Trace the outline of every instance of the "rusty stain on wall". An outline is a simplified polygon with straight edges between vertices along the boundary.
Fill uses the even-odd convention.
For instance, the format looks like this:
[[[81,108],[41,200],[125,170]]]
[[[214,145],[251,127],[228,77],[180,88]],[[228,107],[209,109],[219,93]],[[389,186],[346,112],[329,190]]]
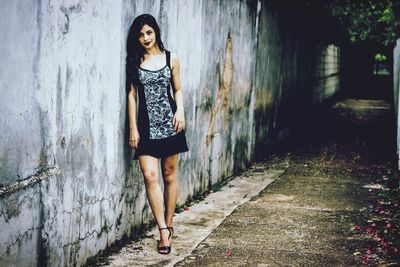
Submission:
[[[206,145],[210,145],[214,133],[213,133],[216,116],[218,112],[221,108],[221,103],[223,99],[223,106],[226,107],[229,105],[229,95],[231,91],[232,83],[232,39],[229,33],[227,39],[225,56],[224,67],[222,77],[222,81],[218,90],[218,94],[214,105],[212,109],[209,126],[206,137]]]
[[[232,77],[233,73],[232,60],[232,40],[230,34],[228,34],[227,42],[226,47],[225,59],[223,75],[222,84],[222,90],[224,94],[224,107],[227,107],[229,104],[229,96],[232,86]]]

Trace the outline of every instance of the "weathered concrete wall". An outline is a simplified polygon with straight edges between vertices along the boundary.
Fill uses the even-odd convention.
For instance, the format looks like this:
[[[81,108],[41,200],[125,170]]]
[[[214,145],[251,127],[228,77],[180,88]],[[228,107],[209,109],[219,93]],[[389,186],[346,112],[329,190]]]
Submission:
[[[393,53],[393,73],[394,99],[395,111],[397,119],[397,147],[398,163],[398,167],[400,170],[400,117],[399,113],[400,81],[400,39],[398,39],[395,47]]]
[[[319,41],[301,21],[305,14],[285,9],[271,1],[199,1],[156,1],[82,1],[17,1],[0,2],[0,56],[2,60],[0,75],[0,88],[2,95],[0,102],[0,182],[2,186],[0,193],[0,259],[0,266],[80,266],[88,258],[152,219],[137,161],[131,161],[133,153],[128,147],[124,63],[127,32],[134,17],[142,13],[152,13],[159,21],[165,46],[179,55],[182,67],[181,71],[187,126],[187,135],[190,151],[180,156],[180,203],[226,177],[246,167],[254,156],[255,148],[261,149],[260,145],[284,136],[292,122],[299,119],[303,110],[323,101],[338,90],[339,72],[336,64],[339,60],[339,52],[326,41]]]
[[[35,91],[38,86],[38,69],[39,45],[38,41],[40,33],[37,11],[40,5],[35,1],[25,4],[24,1],[13,1],[8,3],[3,0],[0,4],[0,21],[2,29],[0,47],[0,52],[2,57],[0,86],[3,95],[0,99],[0,113],[2,117],[1,121],[0,142],[1,159],[0,171],[1,183],[7,184],[19,178],[25,178],[35,173],[35,168],[47,163],[42,160],[41,151],[43,139],[40,132],[41,128],[41,119],[40,108],[35,98]]]
[[[125,136],[125,96],[121,86],[122,38],[121,14],[122,2],[52,1],[33,1],[27,5],[25,1],[2,1],[0,9],[2,13],[2,24],[1,58],[7,58],[1,72],[2,94],[6,97],[1,99],[1,182],[5,184],[28,178],[29,185],[2,196],[0,205],[2,213],[0,224],[6,231],[1,231],[0,265],[43,266],[47,263],[55,266],[72,265],[83,262],[87,256],[92,255],[112,241],[118,231],[118,217],[125,206],[124,193],[128,157],[124,154]],[[34,179],[32,175],[40,176],[42,180]],[[37,257],[31,253],[37,251]]]

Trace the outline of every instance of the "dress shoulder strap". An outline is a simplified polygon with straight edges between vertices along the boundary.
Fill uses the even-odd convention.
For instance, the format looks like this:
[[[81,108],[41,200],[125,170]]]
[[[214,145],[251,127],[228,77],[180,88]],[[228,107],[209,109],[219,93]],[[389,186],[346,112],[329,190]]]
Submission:
[[[166,55],[167,66],[171,69],[171,65],[170,60],[171,56],[170,51],[166,50],[165,49]]]
[[[166,55],[167,66],[169,67],[170,71],[171,69],[171,62],[169,61],[171,61],[170,57],[171,59],[171,55],[170,51],[166,50],[165,49]],[[170,82],[172,82],[169,84],[173,87],[171,88],[174,89],[174,85],[172,81],[172,71],[171,70]]]

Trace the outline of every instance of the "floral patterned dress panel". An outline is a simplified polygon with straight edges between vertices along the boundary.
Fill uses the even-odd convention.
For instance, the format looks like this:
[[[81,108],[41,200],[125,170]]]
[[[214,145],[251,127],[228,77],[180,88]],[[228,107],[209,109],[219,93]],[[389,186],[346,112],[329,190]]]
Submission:
[[[160,139],[169,137],[175,134],[173,123],[173,112],[168,97],[168,91],[170,87],[170,70],[168,66],[165,67],[157,71],[145,70],[139,68],[139,78],[143,86],[149,120],[149,127],[150,139]]]

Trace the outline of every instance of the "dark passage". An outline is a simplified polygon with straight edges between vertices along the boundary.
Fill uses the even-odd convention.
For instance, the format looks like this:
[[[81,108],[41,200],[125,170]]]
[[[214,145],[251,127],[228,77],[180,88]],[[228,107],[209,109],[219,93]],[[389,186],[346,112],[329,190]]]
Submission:
[[[399,261],[399,211],[398,172],[396,167],[394,114],[390,101],[371,98],[367,99],[345,99],[328,107],[297,127],[291,139],[280,146],[280,151],[263,159],[266,168],[277,168],[289,163],[285,173],[258,196],[240,207],[234,212],[188,257],[177,266],[208,266],[258,264],[289,266],[349,266],[362,264],[395,263]]]

